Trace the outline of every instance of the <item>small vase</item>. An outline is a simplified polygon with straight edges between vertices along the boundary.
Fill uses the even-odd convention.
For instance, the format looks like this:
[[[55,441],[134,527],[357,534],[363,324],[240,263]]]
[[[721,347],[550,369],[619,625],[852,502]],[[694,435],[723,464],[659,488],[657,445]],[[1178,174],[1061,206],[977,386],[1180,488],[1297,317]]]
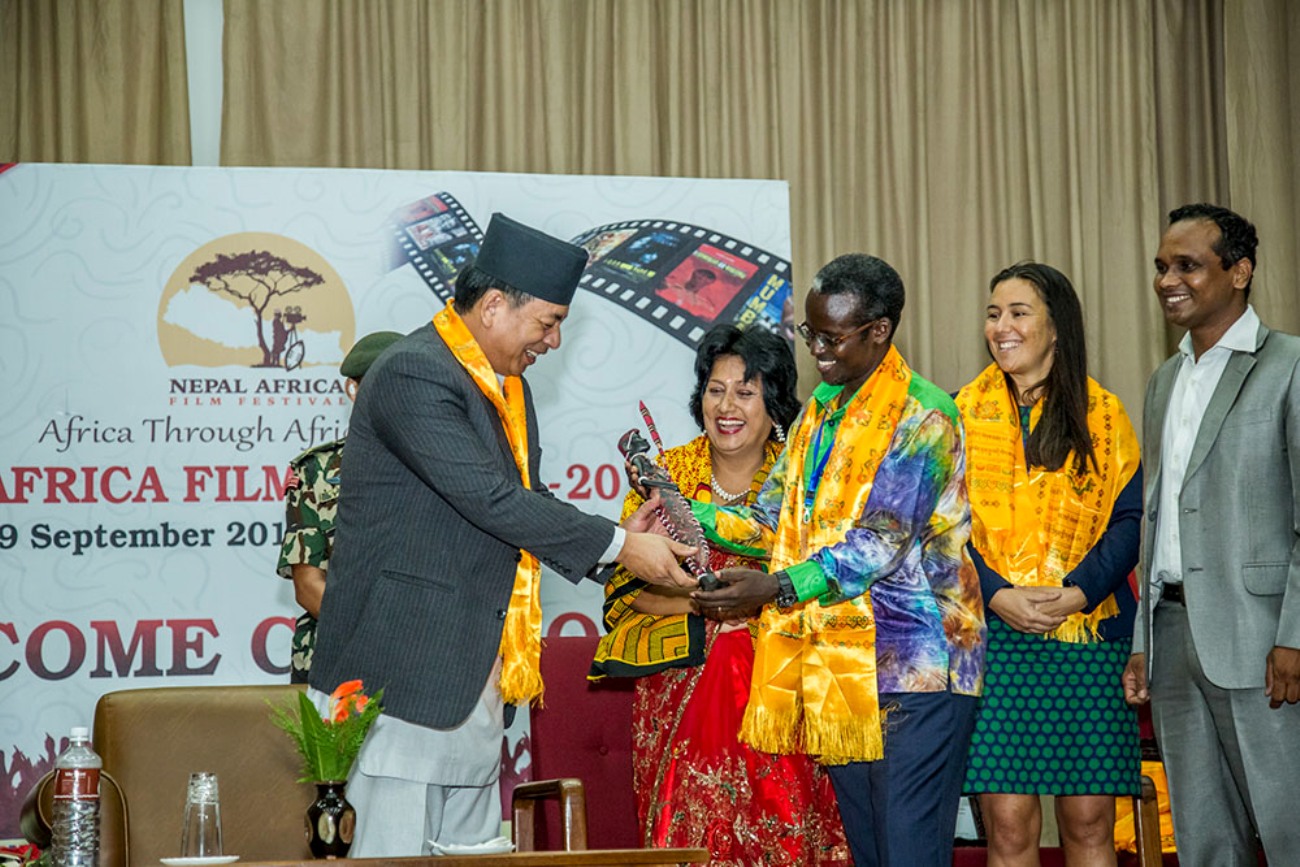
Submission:
[[[351,846],[355,829],[356,817],[355,810],[345,797],[346,780],[316,781],[317,798],[306,810],[306,835],[310,850],[315,858],[342,858],[346,856]]]

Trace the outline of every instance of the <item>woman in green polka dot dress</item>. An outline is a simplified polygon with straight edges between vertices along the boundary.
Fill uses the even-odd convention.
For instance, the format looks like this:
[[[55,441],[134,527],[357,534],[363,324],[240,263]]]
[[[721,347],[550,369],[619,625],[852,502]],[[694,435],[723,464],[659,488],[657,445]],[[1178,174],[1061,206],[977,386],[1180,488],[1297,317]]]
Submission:
[[[1055,794],[1056,816],[1069,865],[1115,865],[1113,838],[1115,796],[1139,792],[1140,760],[1136,715],[1124,702],[1120,677],[1129,656],[1136,602],[1127,579],[1138,558],[1141,511],[1141,471],[1137,437],[1119,400],[1088,377],[1082,312],[1070,280],[1054,268],[1031,262],[1014,265],[993,277],[984,332],[993,363],[958,394],[957,402],[966,431],[967,476],[972,508],[971,555],[980,574],[989,627],[986,681],[968,764],[966,791],[978,794],[988,836],[990,865],[1037,864],[1041,820],[1039,795]]]

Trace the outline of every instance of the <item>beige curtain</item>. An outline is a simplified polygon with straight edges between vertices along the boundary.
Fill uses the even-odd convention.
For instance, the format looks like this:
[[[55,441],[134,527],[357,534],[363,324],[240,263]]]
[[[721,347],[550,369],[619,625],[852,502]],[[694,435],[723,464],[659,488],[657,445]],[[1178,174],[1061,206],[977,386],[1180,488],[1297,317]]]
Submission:
[[[1151,293],[1151,262],[1168,209],[1189,200],[1229,200],[1229,144],[1243,137],[1224,121],[1224,69],[1230,92],[1247,59],[1242,51],[1224,47],[1223,18],[1253,28],[1278,70],[1293,62],[1277,18],[1285,0],[1269,0],[1272,18],[1215,0],[915,2],[911,0],[484,0],[354,0],[285,4],[226,0],[224,163],[780,178],[789,180],[796,283],[803,292],[817,267],[838,253],[859,250],[880,254],[900,269],[910,293],[898,342],[916,368],[949,390],[959,387],[987,363],[980,329],[988,279],[1000,268],[1024,257],[1050,262],[1070,275],[1084,300],[1093,373],[1139,415],[1145,379],[1173,345]],[[1295,151],[1276,137],[1271,164],[1249,159],[1265,190],[1294,210],[1296,197],[1271,190]],[[1241,87],[1263,89],[1274,103],[1293,104],[1292,94],[1262,79]],[[1270,125],[1294,130],[1296,112],[1274,104]]]
[[[0,0],[0,161],[189,164],[191,157],[182,0],[81,0]]]
[[[1168,212],[1181,205],[1194,202],[1228,203],[1227,151],[1224,118],[1224,65],[1222,25],[1223,10],[1220,0],[1160,0],[1155,5],[1155,101],[1154,108],[1160,192],[1157,224],[1152,235],[1152,257]],[[1183,331],[1164,325],[1162,332],[1158,326],[1150,335],[1154,343],[1163,332],[1165,356],[1174,352]],[[1153,276],[1148,265],[1147,278]]]
[[[1250,299],[1269,326],[1300,334],[1300,283],[1295,265],[1300,254],[1300,168],[1296,167],[1300,148],[1300,5],[1284,0],[1226,0],[1224,22],[1224,55],[1236,61],[1226,65],[1226,128],[1230,206],[1253,219],[1260,233],[1257,274]]]

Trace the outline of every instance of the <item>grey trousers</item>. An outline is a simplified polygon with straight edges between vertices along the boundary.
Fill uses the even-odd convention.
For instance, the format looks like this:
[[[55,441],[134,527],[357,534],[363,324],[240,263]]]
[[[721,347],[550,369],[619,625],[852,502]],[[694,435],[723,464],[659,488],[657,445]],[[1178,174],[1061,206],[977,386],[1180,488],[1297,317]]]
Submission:
[[[1179,863],[1191,867],[1254,867],[1257,863],[1255,834],[1261,839],[1270,864],[1300,864],[1300,826],[1295,809],[1300,800],[1300,704],[1271,709],[1263,688],[1223,689],[1207,681],[1193,645],[1187,612],[1181,605],[1164,602],[1157,606],[1154,619],[1152,670],[1150,690],[1154,725],[1169,782],[1172,812]],[[1263,673],[1265,659],[1258,660]]]
[[[371,777],[355,770],[348,780],[347,797],[357,805],[357,827],[349,858],[399,857],[431,854],[429,840],[445,844],[468,845],[481,844],[500,835],[502,818],[499,786],[496,780],[486,786],[441,786],[388,777]]]

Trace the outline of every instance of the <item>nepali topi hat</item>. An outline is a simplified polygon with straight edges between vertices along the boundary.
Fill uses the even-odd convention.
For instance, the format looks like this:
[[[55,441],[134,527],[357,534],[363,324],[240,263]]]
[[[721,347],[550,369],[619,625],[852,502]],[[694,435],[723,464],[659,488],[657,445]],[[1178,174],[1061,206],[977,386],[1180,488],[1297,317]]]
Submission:
[[[361,379],[383,351],[403,337],[401,333],[393,331],[382,331],[369,334],[358,340],[342,361],[339,371],[342,376],[354,379]]]
[[[586,250],[516,221],[498,212],[493,214],[474,265],[476,269],[528,295],[559,305],[569,306],[588,258]]]

